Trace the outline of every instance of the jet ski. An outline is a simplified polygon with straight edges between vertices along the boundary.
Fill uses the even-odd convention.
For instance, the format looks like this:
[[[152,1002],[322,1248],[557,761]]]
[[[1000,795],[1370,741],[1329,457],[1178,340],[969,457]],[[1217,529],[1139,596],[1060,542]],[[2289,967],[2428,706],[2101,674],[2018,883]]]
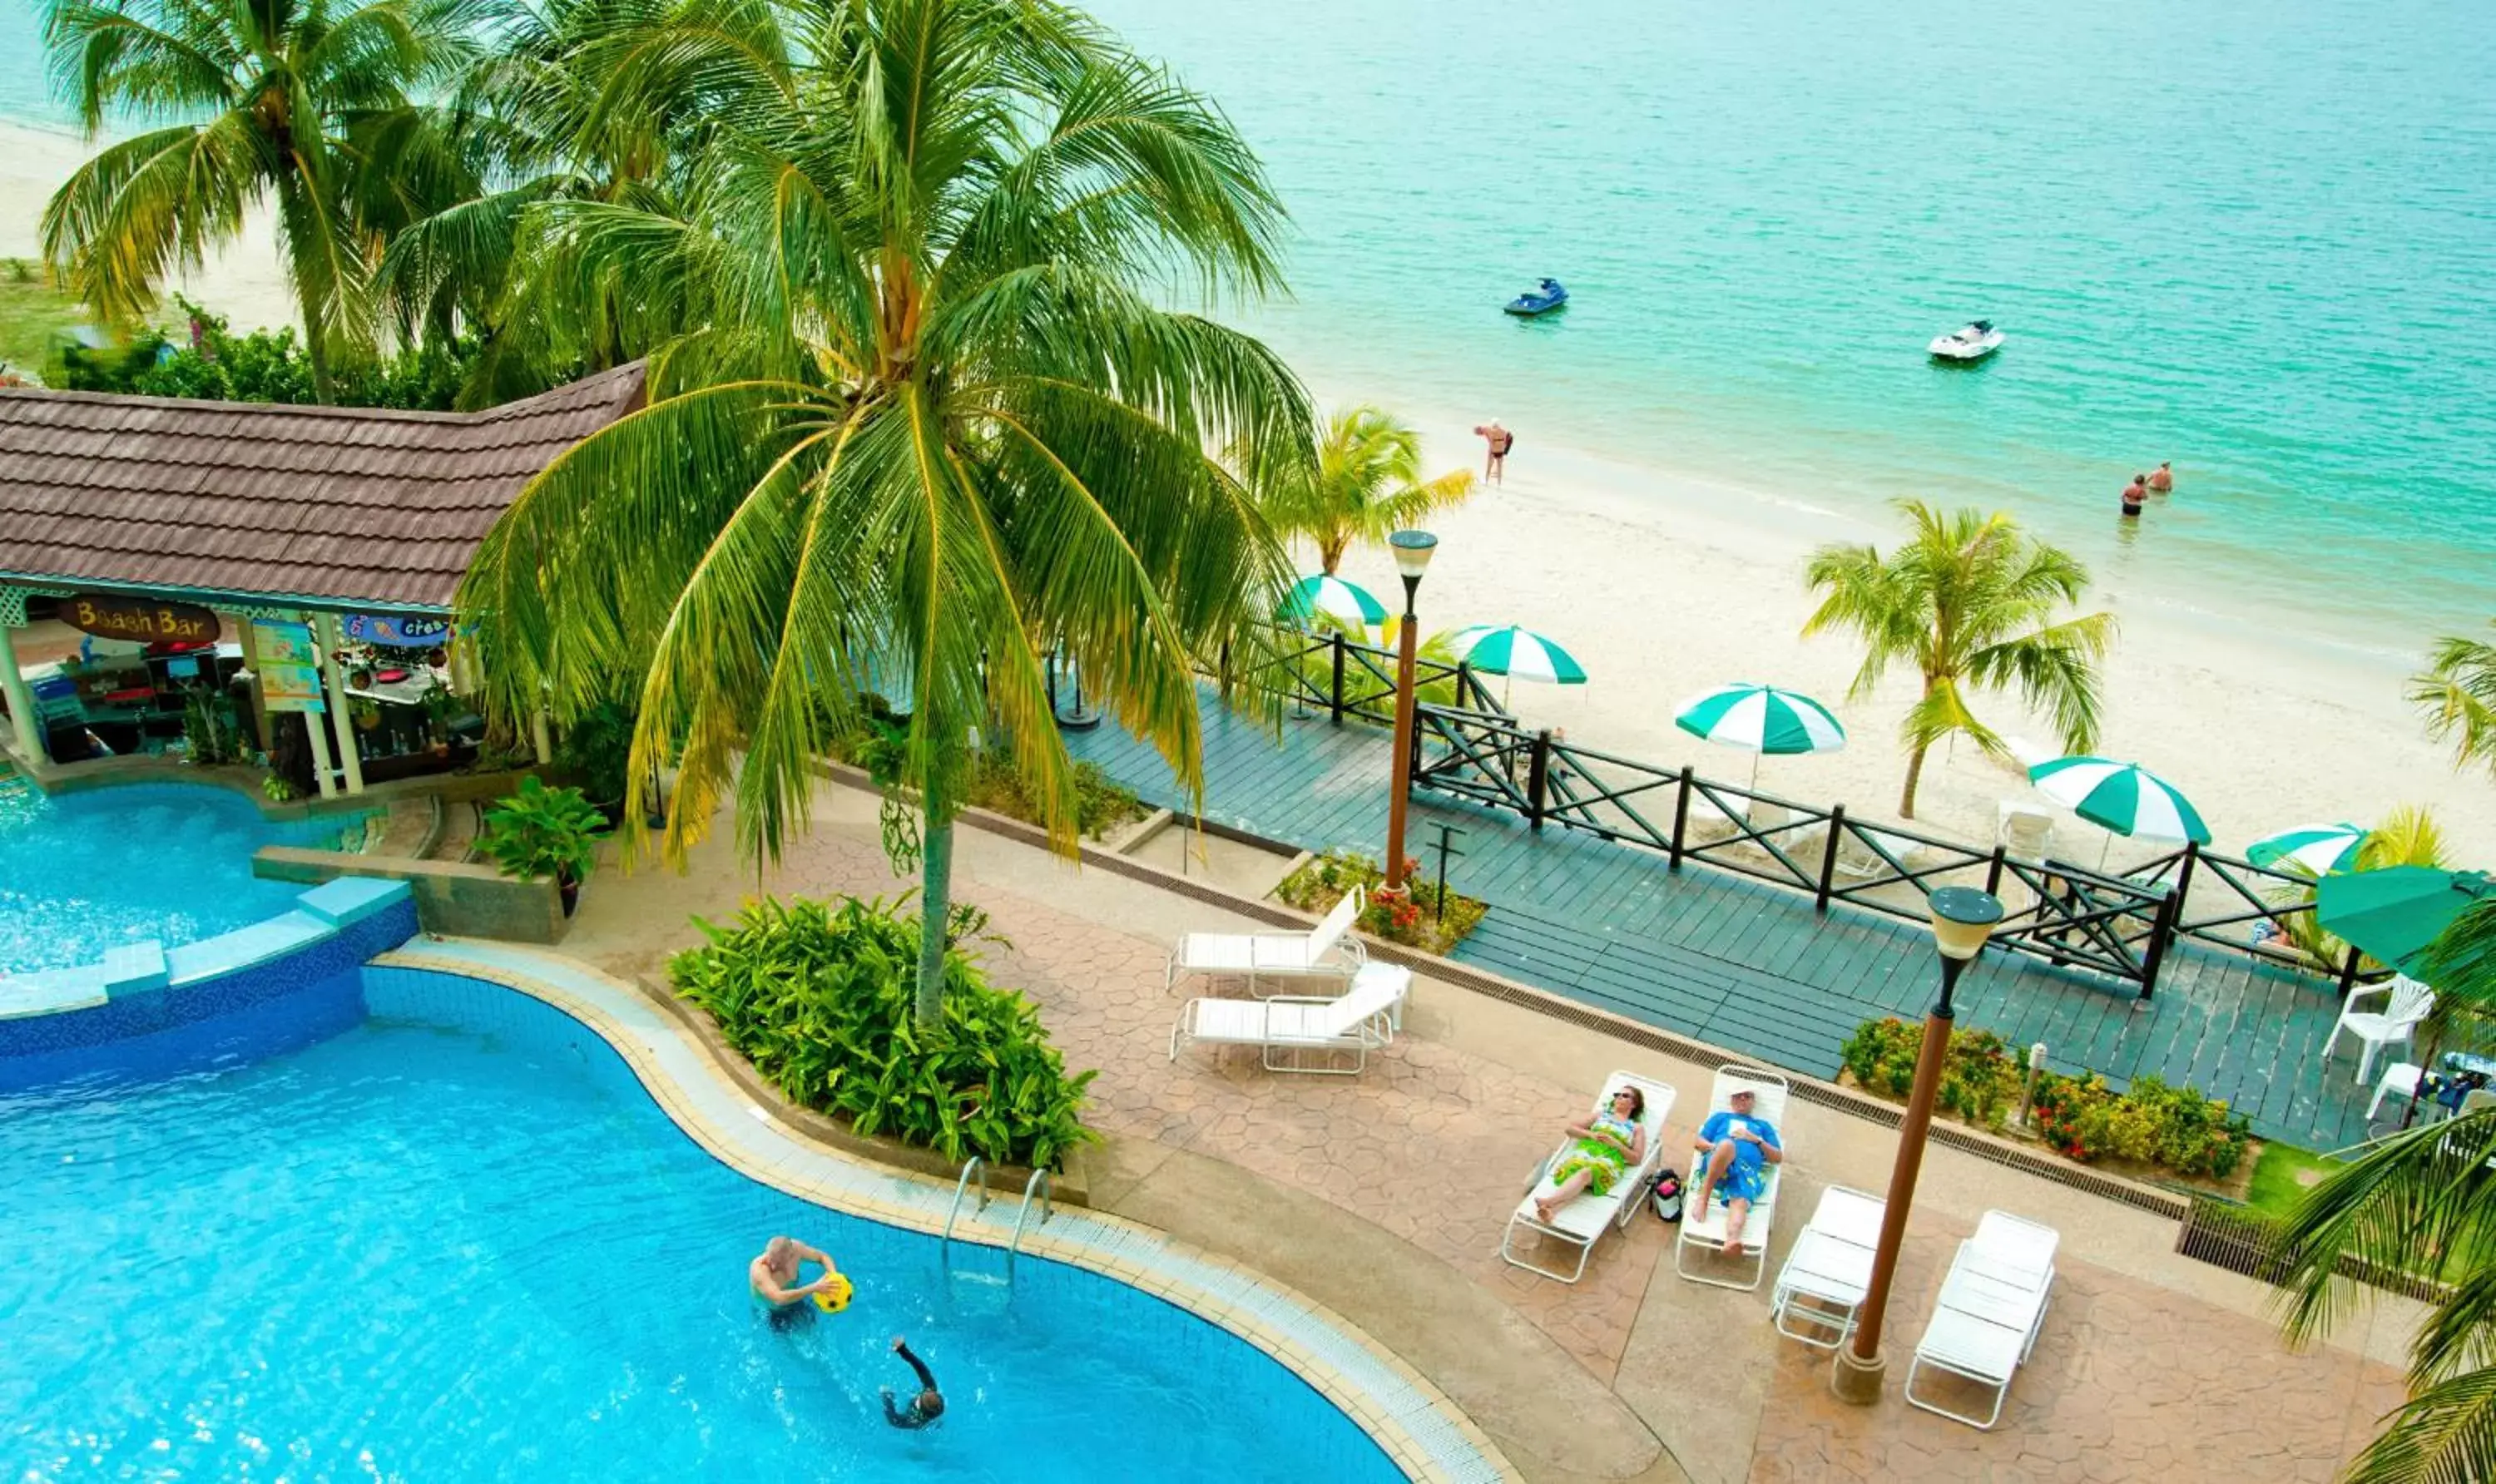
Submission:
[[[1963,364],[1971,364],[1983,360],[1996,353],[2004,343],[2006,336],[1987,320],[1977,320],[1954,331],[1935,337],[1928,345],[1928,354],[1935,359]]]
[[[1555,279],[1545,277],[1541,280],[1538,288],[1519,294],[1505,305],[1505,312],[1513,316],[1535,317],[1562,308],[1569,300],[1568,291]]]

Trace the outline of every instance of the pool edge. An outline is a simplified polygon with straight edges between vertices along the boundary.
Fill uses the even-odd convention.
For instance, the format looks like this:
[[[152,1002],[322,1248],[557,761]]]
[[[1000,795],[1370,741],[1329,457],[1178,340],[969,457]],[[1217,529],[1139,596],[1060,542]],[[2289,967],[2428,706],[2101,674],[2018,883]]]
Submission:
[[[1440,1388],[1357,1325],[1321,1303],[1232,1259],[1139,1221],[1096,1210],[1061,1207],[1058,1221],[1024,1234],[1021,1251],[1136,1286],[1238,1337],[1294,1373],[1358,1427],[1407,1477],[1417,1480],[1514,1480],[1522,1477],[1490,1438]],[[477,940],[422,939],[371,958],[367,969],[421,971],[481,980],[531,997],[569,1015],[607,1041],[631,1067],[646,1095],[695,1142],[736,1172],[803,1199],[885,1224],[932,1234],[942,1231],[952,1192],[948,1182],[870,1161],[817,1141],[749,1099],[689,1031],[630,983],[567,954]],[[966,1216],[954,1230],[955,1239],[1003,1247],[1013,1228],[985,1215]],[[1404,1395],[1357,1378],[1323,1352],[1353,1345]],[[780,1152],[752,1141],[759,1128],[792,1149]],[[1088,1242],[1069,1239],[1070,1228],[1096,1227]],[[825,1163],[847,1177],[826,1181]]]

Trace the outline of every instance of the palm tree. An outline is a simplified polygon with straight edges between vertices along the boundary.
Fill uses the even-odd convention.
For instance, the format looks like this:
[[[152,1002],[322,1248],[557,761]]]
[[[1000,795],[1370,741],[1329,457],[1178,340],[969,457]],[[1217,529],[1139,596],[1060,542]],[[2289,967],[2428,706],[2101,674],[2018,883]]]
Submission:
[[[461,66],[473,47],[466,0],[378,0],[341,11],[321,0],[246,0],[213,5],[182,0],[51,0],[46,33],[53,72],[92,138],[115,112],[173,121],[107,146],[71,175],[45,207],[43,250],[60,277],[103,317],[128,323],[153,307],[162,279],[236,237],[249,205],[269,201],[300,311],[318,396],[329,401],[332,358],[373,343],[370,274],[390,234],[474,188],[434,109],[412,102]]]
[[[625,201],[555,200],[540,209],[577,303],[622,285],[691,325],[653,356],[653,403],[578,445],[527,485],[480,549],[459,603],[484,630],[495,709],[515,716],[544,701],[561,717],[594,702],[612,672],[640,677],[628,821],[641,819],[652,762],[682,750],[663,848],[677,859],[732,796],[740,847],[762,862],[804,823],[816,758],[863,726],[871,687],[911,714],[892,774],[920,808],[922,932],[919,1012],[940,1014],[952,828],[974,742],[1005,751],[1066,850],[1075,840],[1074,772],[1048,707],[1043,655],[1063,649],[1126,728],[1152,741],[1188,788],[1201,788],[1196,670],[1230,645],[1228,675],[1261,672],[1272,647],[1259,629],[1288,576],[1281,546],[1242,485],[1204,450],[1310,441],[1307,399],[1285,366],[1254,338],[1158,304],[1141,291],[1182,268],[1208,292],[1271,289],[1281,211],[1255,158],[1218,111],[1077,14],[1045,0],[792,0],[786,33],[797,55],[752,64],[803,78],[785,90],[759,79],[699,143],[681,214]]]
[[[2456,746],[2456,766],[2481,765],[2496,776],[2496,644],[2464,636],[2439,638],[2428,669],[2410,678],[2409,699],[2426,715],[2429,735],[2436,740],[2452,739]]]
[[[2025,536],[2009,515],[1969,510],[1944,512],[1913,499],[1897,503],[1915,527],[1911,540],[1885,557],[1875,546],[1825,545],[1811,557],[1805,578],[1823,601],[1802,631],[1806,637],[1832,629],[1850,630],[1863,639],[1867,653],[1849,693],[1857,699],[1871,693],[1893,663],[1913,663],[1921,678],[1921,694],[1900,728],[1911,754],[1899,812],[1913,819],[1917,788],[1928,748],[1952,733],[1965,733],[1991,756],[2008,757],[2007,746],[1968,709],[1969,688],[2016,692],[2028,705],[2048,713],[2066,750],[2084,753],[2096,743],[2100,707],[2097,666],[2108,650],[2116,621],[2106,612],[2056,620],[2058,609],[2077,603],[2089,582],[2085,568],[2068,553]]]
[[[1250,473],[1270,524],[1287,536],[1305,536],[1316,543],[1324,572],[1335,574],[1347,550],[1356,543],[1383,544],[1393,532],[1414,525],[1431,511],[1458,505],[1474,493],[1476,478],[1466,469],[1422,481],[1419,434],[1379,407],[1363,404],[1340,409],[1331,417],[1310,456],[1279,458]]]
[[[2371,1291],[2341,1274],[2345,1261],[2386,1272],[2415,1275],[2445,1286],[2411,1345],[2409,1398],[2343,1474],[2349,1484],[2436,1484],[2496,1477],[2496,1109],[2414,1128],[2391,1137],[2316,1187],[2286,1219],[2278,1235],[2284,1329],[2293,1344],[2319,1339],[2351,1314]],[[2429,949],[2419,970],[2444,995],[2483,1011],[2496,1002],[2496,899],[2469,907]]]

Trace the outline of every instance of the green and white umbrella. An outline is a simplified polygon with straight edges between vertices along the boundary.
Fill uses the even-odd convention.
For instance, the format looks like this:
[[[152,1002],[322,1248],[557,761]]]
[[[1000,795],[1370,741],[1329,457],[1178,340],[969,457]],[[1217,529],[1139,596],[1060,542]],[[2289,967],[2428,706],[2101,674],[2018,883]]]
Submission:
[[[2356,824],[2340,822],[2303,825],[2284,830],[2253,843],[2247,850],[2246,859],[2255,866],[2275,869],[2285,868],[2317,878],[2355,869],[2359,852],[2370,831]]]
[[[1675,714],[1675,726],[1713,744],[1742,749],[1755,754],[1752,782],[1756,787],[1759,757],[1839,751],[1846,745],[1846,731],[1826,706],[1801,694],[1748,682],[1738,682],[1702,693],[1684,701]]]
[[[2052,759],[2030,768],[2029,779],[2045,796],[2114,834],[2154,841],[2210,843],[2211,833],[2190,802],[2175,788],[2137,765],[2096,757],[2078,756]]]
[[[1370,627],[1384,622],[1388,611],[1380,601],[1360,586],[1322,572],[1300,578],[1290,590],[1277,612],[1278,619],[1305,628],[1321,613],[1365,632]]]
[[[1520,679],[1558,685],[1586,684],[1587,676],[1582,666],[1554,641],[1515,626],[1473,626],[1457,631],[1449,641],[1453,659],[1478,670],[1498,674],[1510,681]],[[1509,686],[1503,685],[1503,704],[1507,698]]]

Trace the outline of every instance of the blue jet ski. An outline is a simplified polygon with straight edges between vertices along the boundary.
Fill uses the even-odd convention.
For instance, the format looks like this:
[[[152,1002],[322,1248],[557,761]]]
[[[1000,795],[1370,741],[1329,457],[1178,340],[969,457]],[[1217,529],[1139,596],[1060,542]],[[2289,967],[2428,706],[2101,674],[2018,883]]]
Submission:
[[[1555,278],[1541,278],[1539,288],[1521,294],[1505,304],[1505,312],[1513,316],[1525,317],[1539,316],[1564,307],[1569,299],[1569,293]]]

